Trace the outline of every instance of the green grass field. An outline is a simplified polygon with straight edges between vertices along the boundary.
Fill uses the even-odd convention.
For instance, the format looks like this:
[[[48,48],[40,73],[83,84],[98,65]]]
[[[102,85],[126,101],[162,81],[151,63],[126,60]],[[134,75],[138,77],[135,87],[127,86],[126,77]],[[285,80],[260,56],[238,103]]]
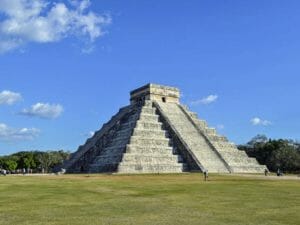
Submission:
[[[0,225],[11,224],[15,225],[26,224],[34,225],[43,224],[116,224],[120,225],[127,224],[148,224],[154,225],[159,224],[170,225],[185,224],[189,225],[198,224],[236,224],[240,225],[255,224],[268,224],[272,225],[287,224],[295,225],[300,224],[300,180],[276,180],[260,178],[223,175],[210,175],[210,182],[203,182],[201,174],[183,174],[179,175],[97,175],[90,176],[80,175],[46,176],[0,176]]]

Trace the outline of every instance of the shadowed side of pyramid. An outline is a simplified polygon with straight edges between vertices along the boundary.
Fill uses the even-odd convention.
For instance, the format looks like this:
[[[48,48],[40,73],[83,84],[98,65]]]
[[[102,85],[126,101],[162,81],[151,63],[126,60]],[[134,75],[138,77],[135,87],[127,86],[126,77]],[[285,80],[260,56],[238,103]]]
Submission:
[[[187,171],[202,171],[207,170],[211,172],[222,173],[228,173],[232,172],[243,173],[260,173],[264,171],[266,167],[257,163],[256,159],[248,157],[245,152],[238,150],[235,145],[229,142],[225,137],[218,135],[214,129],[208,127],[205,121],[198,119],[198,116],[179,103],[180,92],[177,88],[164,86],[153,84],[148,84],[131,92],[130,105],[121,109],[108,123],[104,124],[100,130],[73,154],[69,160],[65,162],[64,167],[68,173],[176,173]]]

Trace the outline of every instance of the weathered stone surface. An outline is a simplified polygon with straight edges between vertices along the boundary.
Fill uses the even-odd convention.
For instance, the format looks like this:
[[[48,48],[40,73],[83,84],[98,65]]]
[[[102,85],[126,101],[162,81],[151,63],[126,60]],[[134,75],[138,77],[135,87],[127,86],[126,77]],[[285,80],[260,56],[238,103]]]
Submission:
[[[148,84],[144,86],[135,90],[131,91],[130,96],[131,94],[130,102],[131,100],[131,104],[135,104],[141,102],[143,102],[148,100],[155,101],[161,101],[166,102],[179,103],[180,94],[179,89],[173,87],[165,86],[154,84]]]
[[[170,87],[152,84],[149,84],[131,92],[131,105],[123,108],[91,138],[72,155],[71,159],[64,164],[64,168],[70,173],[84,172],[97,173],[103,172],[128,173],[179,173],[185,171],[192,171],[196,170],[223,173],[235,172],[238,173],[253,173],[257,172],[262,173],[266,167],[257,163],[256,159],[248,157],[245,152],[238,150],[234,144],[229,142],[226,137],[218,135],[214,128],[209,128],[206,121],[199,119],[196,113],[189,111],[187,107],[180,104],[179,101],[180,94],[177,88]]]

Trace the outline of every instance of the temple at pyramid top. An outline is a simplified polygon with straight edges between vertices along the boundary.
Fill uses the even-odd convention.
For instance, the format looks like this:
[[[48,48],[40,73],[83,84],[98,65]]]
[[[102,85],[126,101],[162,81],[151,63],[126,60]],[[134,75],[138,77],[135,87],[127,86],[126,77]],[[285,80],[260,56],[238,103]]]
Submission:
[[[159,85],[151,83],[130,92],[130,105],[123,107],[90,138],[73,153],[70,159],[64,163],[64,168],[70,173],[177,173],[195,171],[207,171],[215,173],[263,173],[266,167],[258,163],[255,158],[248,157],[246,153],[237,149],[237,147],[225,137],[218,134],[214,128],[209,127],[205,120],[199,119],[197,114],[188,110],[186,106],[181,105],[179,101],[180,93],[178,88]]]
[[[165,86],[151,83],[148,84],[130,92],[130,100],[131,104],[135,104],[140,102],[144,102],[146,100],[158,101],[162,102],[171,103],[179,103],[180,93],[179,89],[174,87]]]

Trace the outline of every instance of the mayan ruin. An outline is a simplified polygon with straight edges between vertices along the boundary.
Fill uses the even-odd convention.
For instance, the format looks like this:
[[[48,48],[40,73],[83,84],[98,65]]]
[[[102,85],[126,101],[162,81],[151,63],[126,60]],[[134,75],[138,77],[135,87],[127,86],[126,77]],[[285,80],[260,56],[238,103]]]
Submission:
[[[118,113],[107,123],[81,146],[79,148],[64,165],[68,173],[176,173],[192,171],[207,171],[215,173],[262,173],[266,167],[258,164],[255,158],[251,158],[243,151],[238,150],[234,144],[228,141],[226,137],[218,135],[215,129],[208,126],[205,120],[199,119],[196,113],[189,111],[187,107],[180,104],[180,92],[177,88],[153,84],[148,84],[130,92],[130,105],[120,109]]]

